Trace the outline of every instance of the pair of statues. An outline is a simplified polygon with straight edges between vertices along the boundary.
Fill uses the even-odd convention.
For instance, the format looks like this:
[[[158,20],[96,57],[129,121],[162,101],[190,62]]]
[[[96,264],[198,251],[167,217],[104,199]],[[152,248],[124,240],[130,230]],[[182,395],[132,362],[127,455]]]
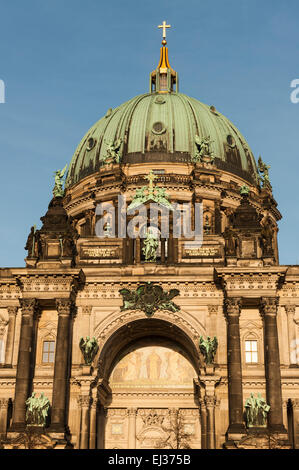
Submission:
[[[266,402],[259,392],[256,398],[252,392],[250,396],[245,403],[245,407],[246,419],[247,427],[267,427],[267,417],[270,407]]]
[[[41,394],[39,398],[35,396],[37,392],[33,392],[31,396],[26,400],[26,421],[27,425],[29,425],[45,427],[49,409],[50,405],[49,399],[45,396],[43,392]]]

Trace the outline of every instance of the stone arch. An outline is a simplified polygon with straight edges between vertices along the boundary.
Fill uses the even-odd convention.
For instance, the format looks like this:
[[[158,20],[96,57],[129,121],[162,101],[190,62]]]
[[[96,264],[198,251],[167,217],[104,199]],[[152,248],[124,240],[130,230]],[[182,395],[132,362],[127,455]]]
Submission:
[[[198,340],[202,332],[202,328],[198,331],[187,321],[178,315],[163,311],[156,312],[154,316],[150,318],[145,317],[144,312],[136,311],[124,312],[124,317],[120,316],[117,322],[109,329],[105,329],[105,336],[103,330],[97,332],[100,349],[98,357],[98,377],[108,381],[109,377],[117,359],[128,346],[144,338],[165,338],[179,345],[185,356],[190,361],[198,375],[200,374],[200,358],[198,346]]]

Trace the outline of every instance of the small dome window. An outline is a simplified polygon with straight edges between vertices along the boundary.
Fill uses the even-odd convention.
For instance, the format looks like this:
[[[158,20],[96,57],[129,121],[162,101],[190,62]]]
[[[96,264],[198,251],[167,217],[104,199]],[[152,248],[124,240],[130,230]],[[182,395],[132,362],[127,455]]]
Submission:
[[[161,122],[155,122],[152,127],[152,132],[155,134],[163,134],[166,130],[163,123]]]
[[[236,143],[234,137],[232,135],[228,135],[227,138],[227,142],[230,147],[235,147],[236,145]]]
[[[96,144],[96,140],[94,138],[90,137],[87,141],[87,149],[88,151],[92,150],[92,149],[95,145]]]
[[[157,98],[156,96],[155,103],[158,104],[164,104],[166,101],[164,97],[162,96],[158,96]]]

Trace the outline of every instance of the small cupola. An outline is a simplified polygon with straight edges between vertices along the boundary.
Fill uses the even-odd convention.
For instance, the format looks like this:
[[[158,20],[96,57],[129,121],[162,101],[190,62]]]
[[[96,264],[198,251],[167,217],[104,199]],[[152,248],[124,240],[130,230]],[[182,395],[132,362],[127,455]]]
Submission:
[[[150,75],[150,93],[167,93],[178,92],[178,75],[175,70],[172,69],[169,63],[168,54],[168,50],[166,38],[166,29],[171,27],[171,25],[167,25],[165,20],[162,24],[157,27],[162,28],[163,32],[162,46],[160,49],[160,58],[158,66]]]

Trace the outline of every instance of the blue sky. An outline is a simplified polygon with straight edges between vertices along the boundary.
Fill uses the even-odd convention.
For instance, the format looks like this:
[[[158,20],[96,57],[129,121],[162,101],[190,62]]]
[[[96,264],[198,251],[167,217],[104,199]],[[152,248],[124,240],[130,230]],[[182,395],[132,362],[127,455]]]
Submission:
[[[78,143],[89,127],[111,107],[115,107],[134,96],[148,91],[148,74],[158,63],[161,34],[157,27],[164,19],[173,26],[167,36],[171,63],[180,75],[180,91],[216,107],[234,123],[246,137],[256,157],[261,154],[265,162],[271,165],[270,175],[279,209],[283,215],[279,234],[280,264],[299,264],[298,232],[299,228],[298,202],[299,148],[299,104],[290,103],[291,81],[299,77],[298,53],[299,49],[299,0],[216,0],[205,2],[198,0],[162,0],[155,2],[136,0],[105,2],[94,0],[0,0],[0,79],[4,80],[6,88],[6,104],[0,104],[0,159],[1,163],[0,186],[1,215],[0,236],[0,266],[24,266],[24,248],[30,228],[35,222],[40,227],[40,217],[44,215],[51,197],[54,171],[69,162]]]

